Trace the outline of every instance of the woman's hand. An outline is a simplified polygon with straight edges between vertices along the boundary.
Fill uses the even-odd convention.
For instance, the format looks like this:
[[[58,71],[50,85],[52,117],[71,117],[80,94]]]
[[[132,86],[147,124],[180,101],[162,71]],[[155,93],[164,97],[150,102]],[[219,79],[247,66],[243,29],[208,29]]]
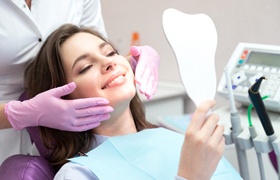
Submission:
[[[217,124],[219,120],[219,116],[213,113],[209,115],[207,114],[214,105],[215,101],[211,100],[204,102],[198,107],[194,113],[191,121],[185,133],[185,137],[181,151],[180,163],[179,164],[178,175],[185,178],[192,180],[209,180],[213,174],[222,156],[224,149],[225,145],[225,141],[223,136],[224,128],[223,126]]]
[[[130,49],[130,54],[132,55],[131,60],[131,65],[133,69],[135,72],[135,78],[136,82],[139,86],[140,93],[144,94],[147,98],[147,99],[151,99],[152,97],[155,93],[157,88],[158,82],[158,73],[159,61],[160,59],[158,54],[154,49],[149,46],[132,46]]]
[[[32,98],[28,100],[22,102],[18,101],[12,101],[6,104],[5,109],[5,113],[7,118],[11,124],[13,128],[18,129],[22,129],[26,127],[37,126],[43,126],[61,130],[70,131],[83,131],[87,130],[92,129],[100,125],[100,122],[109,118],[110,117],[109,113],[113,111],[112,107],[108,106],[109,102],[103,98],[90,98],[70,100],[61,99],[61,97],[69,94],[74,91],[76,87],[76,83],[69,83],[69,84],[43,92]]]

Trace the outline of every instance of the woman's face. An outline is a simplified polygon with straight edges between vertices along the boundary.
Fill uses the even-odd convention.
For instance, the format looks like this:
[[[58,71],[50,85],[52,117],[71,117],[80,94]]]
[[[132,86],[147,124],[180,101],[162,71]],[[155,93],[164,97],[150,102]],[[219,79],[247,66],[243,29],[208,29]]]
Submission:
[[[77,86],[75,90],[70,96],[71,99],[95,97],[102,97],[108,99],[111,106],[115,106],[124,101],[129,102],[134,96],[136,92],[134,81],[134,75],[130,65],[126,58],[117,54],[110,44],[107,43],[98,37],[88,33],[81,32],[74,35],[64,42],[61,47],[61,56],[67,78],[67,82],[75,82]]]

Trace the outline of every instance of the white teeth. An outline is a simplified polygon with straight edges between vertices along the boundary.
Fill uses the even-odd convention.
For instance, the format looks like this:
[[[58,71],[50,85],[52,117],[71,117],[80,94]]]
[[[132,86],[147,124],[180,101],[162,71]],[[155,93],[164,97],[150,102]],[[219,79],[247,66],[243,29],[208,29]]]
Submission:
[[[123,78],[123,76],[119,76],[113,80],[102,89],[104,89],[111,86],[116,83],[121,79]]]

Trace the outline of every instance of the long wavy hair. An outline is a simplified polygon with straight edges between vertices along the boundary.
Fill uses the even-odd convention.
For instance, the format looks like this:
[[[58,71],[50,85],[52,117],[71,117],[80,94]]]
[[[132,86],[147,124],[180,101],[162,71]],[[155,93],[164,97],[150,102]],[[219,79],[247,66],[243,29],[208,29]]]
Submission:
[[[115,47],[112,43],[98,32],[92,29],[84,27],[79,27],[71,24],[67,24],[60,27],[52,33],[50,35],[43,44],[34,60],[29,64],[25,72],[25,84],[27,91],[28,97],[31,98],[42,92],[67,84],[66,80],[65,71],[62,62],[60,53],[62,44],[69,38],[75,34],[81,32],[89,33],[94,35],[107,42],[117,51]],[[94,138],[91,130],[80,132],[73,132],[63,131],[45,127],[40,127],[41,137],[44,144],[48,150],[47,159],[56,171],[64,164],[68,162],[67,159],[75,156],[80,152],[88,152]],[[155,126],[146,121],[144,107],[136,92],[136,94],[130,103],[130,107],[131,111],[137,131],[140,131],[144,129],[156,127]],[[69,97],[65,95],[64,99],[69,99]]]

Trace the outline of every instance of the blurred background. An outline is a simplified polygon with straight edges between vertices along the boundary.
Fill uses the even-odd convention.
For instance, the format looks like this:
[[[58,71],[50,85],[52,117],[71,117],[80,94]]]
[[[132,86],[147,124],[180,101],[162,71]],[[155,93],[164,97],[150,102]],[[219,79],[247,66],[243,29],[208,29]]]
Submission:
[[[239,42],[244,42],[265,44],[280,45],[280,2],[271,0],[265,1],[245,0],[217,0],[213,1],[199,0],[155,0],[151,1],[145,0],[140,1],[138,0],[119,0],[117,1],[101,0],[105,26],[109,37],[119,48],[121,53],[125,54],[129,53],[129,47],[131,46],[133,33],[137,32],[139,36],[140,45],[149,45],[156,49],[161,58],[159,70],[159,78],[160,82],[170,82],[181,83],[177,63],[174,54],[165,37],[162,27],[162,15],[165,9],[170,8],[174,8],[188,14],[204,13],[211,17],[216,27],[218,35],[218,42],[216,54],[216,64],[217,86],[221,77],[223,70],[235,48]],[[217,108],[222,106],[228,101],[216,94]],[[193,107],[188,107],[187,111],[192,111]]]
[[[178,68],[174,53],[169,45],[162,28],[162,15],[164,11],[169,8],[174,8],[188,14],[196,14],[201,13],[206,14],[211,17],[216,27],[218,35],[218,41],[215,59],[216,65],[217,87],[223,73],[224,68],[236,47],[239,42],[253,43],[275,45],[280,45],[280,1],[266,0],[268,1],[245,0],[217,0],[213,1],[199,0],[128,0],[120,0],[116,1],[108,0],[101,0],[105,25],[109,38],[119,47],[120,53],[125,55],[129,53],[129,49],[132,44],[143,45],[149,45],[155,49],[159,54],[161,58],[159,70],[159,87],[154,99],[151,101],[147,101],[143,98],[148,117],[152,120],[160,117],[164,117],[166,121],[170,120],[174,121],[183,119],[181,115],[193,112],[194,106],[185,93],[180,77]],[[260,179],[258,165],[254,149],[247,151],[251,179]],[[237,157],[233,145],[226,146],[225,156],[236,169],[238,169]],[[266,154],[263,154],[266,174],[267,179],[277,179],[277,175]],[[215,100],[217,101],[216,109],[222,108],[229,105],[229,101],[216,94]],[[222,115],[222,119],[229,122],[229,111],[224,115]]]

